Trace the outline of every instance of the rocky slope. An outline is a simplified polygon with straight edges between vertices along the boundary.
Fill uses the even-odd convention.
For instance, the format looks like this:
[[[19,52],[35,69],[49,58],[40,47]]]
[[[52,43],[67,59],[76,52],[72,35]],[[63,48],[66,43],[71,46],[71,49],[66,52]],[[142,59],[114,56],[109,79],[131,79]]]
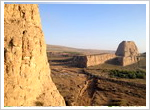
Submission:
[[[47,61],[46,52],[46,47],[40,21],[40,17],[38,9],[38,5],[34,4],[5,4],[4,9],[4,106],[64,106],[65,104],[63,97],[61,96],[52,80],[51,81],[49,65]]]

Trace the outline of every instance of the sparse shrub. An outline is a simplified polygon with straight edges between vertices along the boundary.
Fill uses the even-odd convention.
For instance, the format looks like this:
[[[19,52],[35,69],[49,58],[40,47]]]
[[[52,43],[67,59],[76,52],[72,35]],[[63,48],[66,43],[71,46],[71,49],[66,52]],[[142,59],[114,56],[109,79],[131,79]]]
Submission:
[[[146,76],[146,72],[141,70],[134,71],[120,70],[110,70],[110,76],[113,77],[126,78],[134,79],[137,78],[144,79]]]
[[[137,72],[137,76],[136,77],[141,79],[145,79],[146,75],[146,72],[141,70],[140,70],[138,71]]]
[[[128,76],[130,79],[135,79],[136,78],[136,74],[134,72],[130,72],[129,71]]]

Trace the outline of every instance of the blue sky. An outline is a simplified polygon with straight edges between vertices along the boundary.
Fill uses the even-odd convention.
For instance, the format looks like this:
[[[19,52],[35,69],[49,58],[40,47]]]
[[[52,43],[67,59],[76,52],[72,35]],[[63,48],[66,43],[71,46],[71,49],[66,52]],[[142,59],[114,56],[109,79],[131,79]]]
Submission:
[[[47,44],[61,45],[66,46],[78,48],[92,49],[115,50],[116,50],[120,42],[124,40],[130,41],[134,41],[137,45],[139,49],[140,52],[145,52],[146,50],[146,5],[142,4],[39,4],[40,16],[41,16],[42,28],[44,32],[45,38]]]

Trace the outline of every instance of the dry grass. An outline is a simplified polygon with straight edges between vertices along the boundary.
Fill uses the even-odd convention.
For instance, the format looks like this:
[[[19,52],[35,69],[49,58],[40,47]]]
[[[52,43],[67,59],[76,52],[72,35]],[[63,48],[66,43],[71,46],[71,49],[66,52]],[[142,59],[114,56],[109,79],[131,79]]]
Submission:
[[[109,64],[105,63],[105,64],[95,66],[86,68],[79,68],[72,66],[71,65],[70,60],[69,62],[70,57],[52,57],[54,58],[50,58],[51,63],[50,61],[52,72],[52,79],[56,85],[58,89],[64,98],[68,106],[145,106],[146,102],[146,92],[145,88],[146,80],[144,79],[135,79],[115,78],[110,78],[109,74],[110,70],[115,70],[113,69],[122,70],[146,70],[146,60],[144,57],[139,63],[128,66],[123,67],[121,66]],[[101,79],[95,80],[96,78],[90,76],[86,74],[84,74],[84,71],[86,71],[92,74],[92,75],[101,76],[107,79],[112,79],[116,81],[114,81]],[[79,95],[87,83],[88,82],[88,88],[87,88],[83,91],[81,96]],[[129,86],[128,82],[131,83],[136,83],[137,86],[130,84]],[[139,88],[139,85],[145,86],[142,88]],[[91,82],[88,78],[89,78],[93,79],[92,80]],[[93,86],[93,81],[96,81]],[[92,95],[88,95],[91,93],[92,91]],[[40,106],[40,103],[37,104]],[[127,83],[122,83],[125,82]]]

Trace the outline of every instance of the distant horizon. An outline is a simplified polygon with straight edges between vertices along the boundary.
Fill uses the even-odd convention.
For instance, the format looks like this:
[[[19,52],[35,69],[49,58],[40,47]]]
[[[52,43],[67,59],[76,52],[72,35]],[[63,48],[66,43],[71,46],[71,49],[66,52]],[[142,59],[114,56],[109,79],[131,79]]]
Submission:
[[[134,41],[137,46],[140,53],[146,52],[146,5],[144,4],[39,4],[39,9],[41,18],[42,28],[42,29],[44,33],[46,44],[61,45],[63,45],[69,47],[86,49],[109,50],[116,50],[119,44],[123,41]]]
[[[88,49],[95,50],[103,50],[105,49],[100,49],[88,48],[82,48],[78,47],[80,48],[76,47],[74,47],[62,45],[57,44],[59,45],[55,44],[45,44],[48,45],[59,46],[72,48],[79,49],[85,49],[90,50]],[[109,50],[112,51],[117,51],[115,50]]]
[[[80,48],[76,47],[74,47],[62,45],[57,44],[59,45],[55,44],[45,44],[47,45],[60,46],[70,48],[81,49],[94,50],[100,50],[113,51],[117,51],[115,50],[104,49],[100,49],[88,48],[82,48],[78,47]],[[147,51],[143,52],[140,52],[139,50],[139,53],[145,53]],[[119,47],[119,44],[118,45]],[[117,46],[117,48],[118,48],[118,47]]]

